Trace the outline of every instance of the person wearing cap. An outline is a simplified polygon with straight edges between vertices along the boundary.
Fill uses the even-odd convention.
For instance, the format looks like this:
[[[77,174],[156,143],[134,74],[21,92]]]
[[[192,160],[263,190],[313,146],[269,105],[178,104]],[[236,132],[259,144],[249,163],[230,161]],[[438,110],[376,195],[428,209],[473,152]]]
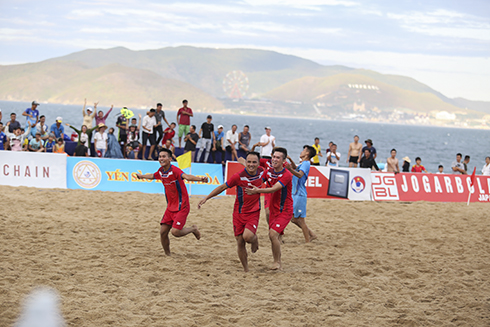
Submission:
[[[108,137],[105,131],[107,127],[105,124],[102,123],[97,126],[98,131],[95,133],[94,140],[94,147],[96,152],[96,156],[100,157],[104,157],[107,150],[107,143]]]
[[[365,151],[366,149],[370,151],[372,159],[375,160],[377,156],[377,152],[375,148],[373,146],[373,141],[370,139],[365,140],[366,146],[365,145],[362,149],[363,156],[365,153]],[[359,158],[359,163],[361,159],[362,158]]]
[[[162,120],[166,123],[167,127],[171,127],[167,120],[165,116],[165,112],[162,109],[163,106],[162,103],[157,103],[156,108],[155,117],[157,124],[154,128],[156,141],[157,146],[159,145],[163,138],[165,134],[164,133],[163,129]],[[164,140],[163,145],[165,142]]]
[[[5,125],[8,126],[8,131],[10,133],[14,133],[14,130],[18,128],[21,128],[21,124],[16,120],[16,115],[15,113],[11,113],[10,116],[11,120]],[[7,131],[5,131],[6,132],[7,134]]]
[[[32,126],[36,126],[39,121],[39,112],[36,107],[40,104],[36,101],[32,101],[31,106],[31,108],[27,108],[21,115],[26,116],[26,121],[25,128],[29,127],[28,126],[28,122],[30,122]],[[36,130],[35,128],[31,128],[31,135],[35,137]]]
[[[0,122],[0,150],[6,150],[8,142],[8,139],[6,135],[3,130],[4,130],[4,127],[2,122]]]
[[[261,158],[266,159],[271,159],[271,157],[272,151],[275,146],[275,137],[271,135],[271,127],[267,126],[265,129],[266,133],[261,136],[260,142],[255,145],[261,147],[260,155],[261,153]]]
[[[44,152],[44,148],[42,139],[41,138],[41,134],[40,132],[36,132],[35,134],[35,138],[31,139],[28,146],[28,150],[32,152]]]
[[[199,132],[199,136],[201,139],[201,144],[196,160],[199,163],[201,158],[203,150],[205,150],[204,161],[202,162],[207,163],[209,155],[212,145],[214,142],[214,126],[211,122],[213,117],[209,114],[207,117],[207,121],[202,124]]]
[[[225,151],[223,147],[223,140],[225,136],[223,129],[224,129],[223,125],[219,125],[217,131],[214,132],[214,139],[212,151],[212,158],[214,163],[216,163],[216,152],[220,152],[222,165],[226,164],[225,163]]]
[[[182,136],[186,136],[190,131],[190,117],[193,117],[193,112],[191,108],[187,107],[188,102],[187,100],[183,100],[183,107],[179,109],[177,115],[177,119],[179,126],[179,131],[178,135],[179,143],[179,148],[181,148],[181,140]]]
[[[48,138],[46,141],[44,145],[44,152],[51,153],[52,153],[56,144],[55,137],[54,133],[50,133],[48,136]]]
[[[397,151],[396,149],[392,149],[391,152],[391,157],[387,158],[387,172],[398,173],[400,172],[399,166],[399,162],[397,158],[396,157]]]
[[[64,138],[64,127],[62,124],[62,117],[58,116],[55,123],[51,125],[50,130],[50,132],[54,133],[56,138]]]
[[[407,156],[402,159],[404,161],[402,167],[402,172],[410,172],[410,165],[411,161],[409,157]]]
[[[98,102],[94,103],[94,108],[88,107],[85,111],[86,105],[86,98],[85,98],[83,107],[82,111],[83,115],[83,125],[87,126],[88,129],[91,129],[93,125],[93,119],[95,118],[97,105],[98,105]]]
[[[154,130],[154,126],[157,125],[155,116],[156,110],[152,108],[144,118],[143,117],[142,124],[142,159],[152,160],[153,153],[155,149],[156,141]],[[145,158],[146,151],[146,147],[148,140],[150,143],[150,150],[147,158]]]

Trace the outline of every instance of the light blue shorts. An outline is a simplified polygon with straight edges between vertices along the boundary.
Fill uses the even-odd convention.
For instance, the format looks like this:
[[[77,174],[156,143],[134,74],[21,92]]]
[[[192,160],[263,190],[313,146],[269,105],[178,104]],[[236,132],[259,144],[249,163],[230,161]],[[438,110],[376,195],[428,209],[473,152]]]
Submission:
[[[307,197],[295,195],[292,196],[293,200],[294,216],[296,218],[305,218],[306,216]]]

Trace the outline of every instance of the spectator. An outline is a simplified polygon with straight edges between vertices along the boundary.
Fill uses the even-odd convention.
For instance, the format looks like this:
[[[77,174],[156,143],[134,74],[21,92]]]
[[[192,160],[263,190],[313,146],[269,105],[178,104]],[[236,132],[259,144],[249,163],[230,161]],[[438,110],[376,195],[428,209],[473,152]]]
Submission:
[[[54,153],[59,153],[61,154],[66,153],[65,150],[65,144],[63,138],[61,138],[61,137],[57,139],[57,142],[54,147],[53,150]]]
[[[40,104],[34,100],[31,105],[31,108],[27,108],[21,115],[26,116],[26,120],[25,129],[26,127],[27,129],[29,121],[31,126],[35,127],[39,121],[39,112],[36,107]],[[31,128],[31,136],[35,136],[36,132],[36,128]]]
[[[392,149],[391,152],[391,157],[387,158],[387,172],[399,173],[400,171],[399,166],[399,162],[397,158],[396,157],[397,151],[396,149]]]
[[[465,175],[466,174],[468,174],[468,165],[470,161],[470,156],[468,155],[467,154],[464,158],[463,164],[464,164]]]
[[[24,141],[22,147],[22,151],[29,151],[28,147],[29,143],[29,138],[28,138],[30,133],[28,133],[26,137],[25,139],[24,137]],[[25,132],[25,129],[21,127],[21,134],[22,136]]]
[[[62,117],[58,116],[55,123],[51,125],[50,130],[50,132],[55,134],[56,139],[60,138],[64,139],[65,137],[64,131],[64,127],[62,124]]]
[[[5,133],[4,132],[4,127],[2,122],[0,122],[0,150],[6,150],[7,148],[8,143],[8,139]]]
[[[330,141],[327,149],[326,150],[326,154],[327,154],[331,151],[331,147],[334,143],[331,141]]]
[[[409,157],[407,156],[403,158],[404,161],[402,167],[402,171],[405,172],[410,172],[410,165],[411,161]]]
[[[239,145],[239,149],[243,150],[247,154],[250,150],[249,146],[251,141],[251,135],[249,132],[249,127],[248,125],[244,125],[243,131],[239,133],[238,138]]]
[[[461,163],[462,155],[463,154],[459,153],[456,156],[456,161],[453,162],[451,167],[453,172],[453,174],[465,174],[464,165],[462,161]]]
[[[266,133],[261,136],[260,140],[261,141],[255,145],[261,147],[261,151],[260,152],[261,158],[267,159],[271,159],[271,155],[272,151],[275,146],[275,137],[271,135],[271,127],[267,126],[265,129]]]
[[[2,122],[2,116],[3,118],[2,114],[2,110],[0,108],[0,123],[4,124]]]
[[[24,141],[30,133],[31,127],[30,125],[25,133],[22,133],[22,130],[20,126],[19,126],[15,128],[13,133],[7,132],[7,130],[6,129],[6,134],[7,136],[10,140],[10,145],[11,151],[22,151],[22,148]],[[11,121],[9,121],[6,127],[9,127],[8,130],[10,130],[10,128]],[[30,124],[30,122],[27,123]]]
[[[365,150],[368,149],[370,151],[371,155],[371,157],[375,160],[377,156],[377,152],[375,148],[373,146],[373,141],[371,139],[367,139],[365,142],[366,144],[367,145],[362,148],[362,153],[365,153]]]
[[[373,156],[371,156],[371,152],[370,149],[365,149],[364,154],[365,155],[361,158],[360,165],[361,168],[369,168],[369,169],[379,171],[379,169],[377,165]]]
[[[416,173],[421,173],[423,172],[428,173],[424,166],[422,165],[421,164],[421,159],[422,158],[418,157],[414,160],[416,160],[416,164],[412,166],[412,168],[411,172]]]
[[[337,146],[336,144],[332,144],[330,148],[331,150],[332,151],[328,152],[326,159],[326,165],[332,167],[337,167],[339,166],[339,162],[341,155],[338,151],[337,153]]]
[[[186,136],[189,133],[190,129],[190,117],[193,117],[193,113],[192,109],[187,107],[188,102],[187,100],[183,100],[183,107],[179,109],[177,115],[177,119],[179,126],[179,131],[178,135],[179,143],[179,148],[181,148],[181,140],[182,136]],[[180,115],[180,120],[179,118]]]
[[[225,150],[223,149],[224,143],[223,145],[223,140],[225,136],[223,130],[223,125],[218,125],[218,130],[214,132],[215,136],[215,142],[213,143],[212,154],[212,158],[214,163],[216,163],[216,152],[220,152],[222,165],[226,164],[225,163]]]
[[[14,133],[14,130],[17,128],[21,128],[21,127],[20,123],[16,120],[16,115],[15,113],[11,113],[10,117],[11,119],[9,123],[7,123],[8,128],[8,132],[10,133]],[[6,130],[5,133],[7,132]]]
[[[190,131],[186,136],[184,140],[186,142],[185,144],[184,153],[186,153],[190,151],[192,152],[191,157],[192,162],[194,162],[195,158],[195,153],[196,145],[199,139],[199,135],[195,132],[197,126],[193,125],[191,126],[190,127]]]
[[[196,160],[198,162],[200,161],[202,154],[202,153],[205,149],[204,162],[205,163],[207,163],[209,155],[212,145],[214,142],[214,125],[210,122],[212,121],[212,117],[213,116],[209,115],[207,117],[207,121],[202,124],[199,132],[199,136],[201,139],[201,146],[198,153]]]
[[[120,145],[123,150],[124,148],[127,143],[127,136],[128,122],[126,116],[122,114],[118,116],[116,123],[116,128],[117,126],[119,128],[118,139]],[[122,110],[128,110],[127,107],[123,107]]]
[[[362,155],[362,144],[359,143],[359,136],[355,134],[354,138],[354,142],[350,142],[349,149],[347,157],[347,161],[349,164],[350,169],[352,167],[357,168],[358,165],[360,161],[360,159]]]
[[[111,107],[108,112],[104,115],[103,111],[99,111],[97,116],[95,118],[96,122],[96,126],[97,126],[101,123],[105,124],[106,120],[113,109],[113,105],[111,105]]]
[[[107,143],[108,137],[106,132],[105,134],[105,131],[107,127],[105,124],[101,124],[97,126],[99,130],[95,133],[94,140],[94,147],[96,152],[96,156],[99,157],[104,157],[107,150]]]
[[[175,135],[175,131],[176,123],[174,122],[172,122],[169,127],[166,128],[163,132],[164,134],[162,142],[162,145],[165,145],[167,140],[170,139],[173,145],[174,141],[173,138]]]
[[[169,128],[170,126],[165,116],[165,114],[163,110],[162,109],[162,105],[161,103],[157,103],[157,105],[155,115],[156,120],[157,124],[155,127],[155,135],[157,147],[160,143],[160,142],[165,134],[164,133],[162,123],[162,119],[166,124]],[[165,142],[166,141],[162,142],[165,143]]]
[[[143,119],[142,124],[143,133],[142,131],[142,159],[145,160],[147,140],[150,142],[150,149],[147,160],[151,160],[152,158],[156,143],[155,135],[154,130],[154,126],[157,125],[155,114],[156,110],[152,108]]]
[[[236,145],[238,142],[238,133],[236,132],[237,128],[237,125],[233,124],[231,130],[227,131],[226,136],[226,146],[225,148],[228,153],[231,153],[231,159],[232,161],[236,161],[238,157],[237,154]]]
[[[321,152],[320,140],[317,136],[314,140],[314,144],[312,146],[316,151],[316,155],[311,159],[312,163],[310,164],[317,166],[321,165],[320,164],[319,156],[322,157],[323,157],[322,153]]]
[[[45,119],[46,119],[44,115],[41,115],[39,118],[39,123],[35,126],[36,128],[36,132],[38,132],[41,134],[41,138],[42,140],[46,140],[48,137],[49,136],[48,131],[48,127],[45,123]]]
[[[121,150],[121,147],[117,139],[114,134],[114,128],[109,128],[109,131],[107,135],[107,150],[104,156],[104,157],[109,158],[117,158],[121,159],[125,157],[124,156]]]
[[[443,165],[439,165],[438,168],[438,172],[435,173],[438,174],[444,174],[443,169],[444,171],[444,169]]]
[[[36,132],[35,134],[35,138],[31,139],[28,146],[29,151],[34,152],[44,152],[44,148],[42,139],[41,138],[41,134],[40,132]]]
[[[171,139],[167,139],[165,144],[164,144],[162,148],[170,150],[172,153],[172,158],[176,161],[177,159],[175,155],[175,147],[172,142]]]
[[[85,145],[84,143],[78,143],[76,147],[75,148],[73,156],[84,157],[88,157],[89,155],[88,150],[89,150]]]
[[[482,172],[483,175],[490,175],[490,157],[486,157],[485,160],[485,164],[483,165]]]
[[[86,125],[82,125],[81,130],[79,130],[71,125],[67,123],[65,125],[73,129],[78,135],[78,141],[77,145],[81,144],[82,142],[88,149],[88,155],[90,155],[90,147],[93,131],[98,127],[94,127],[90,129],[88,129]]]
[[[88,129],[91,129],[93,125],[93,119],[95,118],[95,114],[98,102],[94,103],[94,108],[92,109],[91,107],[87,107],[86,111],[85,112],[86,102],[86,98],[84,101],[84,105],[82,110],[83,116],[83,125],[86,125]]]
[[[44,145],[44,151],[48,153],[52,153],[56,144],[55,137],[54,133],[50,133],[48,136],[48,141],[47,139]]]
[[[138,153],[142,144],[139,141],[139,131],[141,127],[141,114],[139,114],[139,122],[137,126],[136,123],[136,118],[131,119],[131,125],[129,126],[129,130],[127,133],[127,145],[131,148],[128,153],[128,155],[132,152],[130,160],[131,159],[138,159]]]

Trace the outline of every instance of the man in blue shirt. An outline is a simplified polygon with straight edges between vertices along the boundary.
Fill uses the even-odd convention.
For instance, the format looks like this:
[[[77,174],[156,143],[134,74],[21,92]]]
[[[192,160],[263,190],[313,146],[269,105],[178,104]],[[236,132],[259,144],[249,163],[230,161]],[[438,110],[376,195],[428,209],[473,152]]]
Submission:
[[[36,107],[40,104],[34,100],[31,105],[31,108],[27,108],[21,115],[26,116],[26,124],[25,126],[26,130],[29,125],[28,123],[31,122],[31,127],[32,125],[31,131],[31,135],[35,137],[36,129],[35,127],[39,121],[39,112]]]
[[[55,123],[51,125],[50,132],[55,134],[56,139],[60,138],[64,138],[64,127],[62,124],[62,117],[57,117]]]
[[[293,174],[292,187],[292,193],[294,214],[291,222],[301,228],[305,238],[305,242],[307,243],[317,238],[317,237],[308,227],[305,222],[307,201],[306,181],[307,181],[311,165],[310,161],[317,153],[313,146],[305,145],[300,155],[301,162],[297,167],[292,159],[288,156],[291,163],[292,164],[285,167]]]
[[[55,139],[55,135],[52,133],[50,133],[49,136],[44,145],[44,152],[52,153],[55,145],[56,144]]]
[[[362,154],[366,153],[365,152],[365,150],[369,150],[371,154],[371,157],[373,157],[373,159],[376,159],[377,155],[377,151],[376,150],[373,146],[373,141],[371,139],[367,139],[365,142],[366,144],[367,145],[362,148]]]
[[[0,122],[0,150],[5,150],[5,144],[8,144],[6,135],[3,131],[3,129],[4,127],[2,122]]]

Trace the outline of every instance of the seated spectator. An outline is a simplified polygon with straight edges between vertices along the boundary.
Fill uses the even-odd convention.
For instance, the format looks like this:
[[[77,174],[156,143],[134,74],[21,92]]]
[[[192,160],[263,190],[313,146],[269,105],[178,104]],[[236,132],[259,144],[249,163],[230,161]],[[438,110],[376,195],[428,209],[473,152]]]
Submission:
[[[108,137],[105,131],[107,127],[105,124],[101,124],[97,126],[99,130],[95,133],[94,140],[94,147],[96,152],[96,156],[99,157],[104,157],[107,150],[107,143]]]
[[[24,142],[29,134],[31,129],[31,127],[29,124],[28,130],[24,133],[22,133],[22,129],[21,129],[20,125],[14,129],[13,133],[9,133],[11,121],[10,120],[7,124],[6,133],[7,136],[10,140],[10,145],[11,151],[23,151],[23,146]]]
[[[191,126],[190,127],[190,131],[186,136],[184,140],[185,142],[184,153],[186,153],[190,151],[192,152],[191,157],[192,162],[194,162],[195,158],[195,153],[196,145],[199,139],[198,135],[195,131],[197,126],[193,125]]]
[[[124,158],[123,153],[122,155],[121,147],[115,135],[114,134],[114,128],[110,128],[108,133],[107,136],[107,150],[104,157],[109,158]]]
[[[49,135],[48,131],[48,127],[45,123],[46,118],[45,117],[44,115],[41,115],[39,119],[39,123],[35,126],[36,128],[36,132],[38,132],[41,134],[41,138],[42,140],[46,140],[47,139]]]
[[[171,139],[167,139],[165,144],[164,144],[162,148],[170,150],[172,153],[172,158],[175,160],[177,160],[175,154],[175,146],[173,144]]]
[[[61,137],[57,139],[57,142],[54,147],[53,150],[54,153],[66,154],[65,149],[65,144],[63,138],[61,138]]]
[[[163,132],[164,134],[162,142],[162,145],[165,145],[167,139],[170,139],[172,143],[174,143],[173,139],[175,135],[175,131],[176,123],[174,122],[172,122],[169,127],[166,128]]]
[[[44,151],[50,153],[52,153],[56,144],[55,137],[54,133],[50,133],[47,140],[46,141],[44,145]]]
[[[2,122],[0,122],[0,150],[6,150],[8,145],[8,139],[6,135],[3,130],[4,130],[4,127]]]
[[[235,125],[232,125],[232,129],[230,130],[226,133],[226,146],[225,148],[227,152],[231,154],[231,159],[232,161],[236,161],[238,157],[237,154],[236,144],[238,143],[238,133],[236,132],[237,128],[237,125],[233,124]]]
[[[131,149],[128,153],[128,148],[126,147],[127,152],[125,152],[129,155],[132,152],[131,156],[134,157],[129,159],[138,159],[138,154],[140,147],[141,149],[141,144],[139,141],[139,132],[141,125],[141,115],[139,115],[140,118],[138,126],[136,124],[137,121],[135,117],[131,120],[131,124],[129,127],[127,134],[127,144]]]
[[[416,164],[412,166],[412,168],[411,172],[421,173],[423,172],[427,173],[427,171],[423,165],[421,165],[421,159],[422,158],[418,157],[414,160],[416,160]]]
[[[411,161],[409,157],[407,156],[402,159],[403,160],[404,160],[402,167],[402,172],[410,172],[410,165]]]
[[[371,153],[371,150],[369,149],[365,149],[364,154],[360,161],[360,167],[363,168],[370,168],[368,169],[379,171],[379,169],[376,163],[374,158]]]
[[[223,125],[219,125],[217,131],[214,131],[215,135],[215,141],[213,145],[211,155],[212,153],[213,162],[216,163],[216,155],[215,157],[216,152],[220,152],[221,153],[221,157],[222,165],[226,164],[225,163],[225,154],[224,145],[223,141],[225,136],[223,130]]]
[[[76,147],[75,148],[74,152],[74,156],[83,157],[88,157],[89,155],[88,150],[89,150],[85,145],[84,143],[78,143]]]
[[[65,139],[64,128],[62,124],[62,117],[58,116],[55,123],[51,125],[50,129],[50,133],[54,133],[56,138],[61,138]]]
[[[41,138],[41,134],[40,132],[36,132],[35,137],[30,141],[28,146],[28,150],[32,152],[43,152],[44,150],[43,142]]]
[[[438,174],[444,174],[443,169],[444,171],[444,169],[443,165],[439,165],[438,168],[438,172],[435,173]]]
[[[17,127],[20,128],[21,128],[21,124],[17,121],[16,120],[16,115],[15,113],[11,113],[10,118],[11,116],[11,121],[6,124],[7,127],[8,125],[8,132],[10,133],[14,133],[14,131]],[[7,134],[7,131],[4,132]]]
[[[485,163],[482,169],[482,174],[485,175],[490,175],[490,157],[486,157],[485,159]]]

